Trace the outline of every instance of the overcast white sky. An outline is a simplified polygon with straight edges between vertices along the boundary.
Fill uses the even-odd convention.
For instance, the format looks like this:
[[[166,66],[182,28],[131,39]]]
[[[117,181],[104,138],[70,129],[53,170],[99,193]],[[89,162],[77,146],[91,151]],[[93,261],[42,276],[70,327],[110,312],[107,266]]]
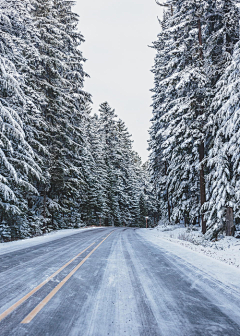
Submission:
[[[84,56],[87,60],[84,68],[91,78],[86,80],[85,89],[93,95],[93,106],[94,112],[97,112],[100,103],[108,101],[112,108],[115,108],[116,113],[126,124],[130,133],[133,137],[134,142],[133,146],[142,158],[144,163],[148,157],[147,147],[148,131],[150,125],[151,111],[151,92],[148,91],[153,87],[153,76],[150,70],[154,61],[155,51],[147,46],[153,41],[155,41],[160,30],[159,23],[157,17],[161,17],[161,9],[155,2],[155,0],[76,0],[76,5],[74,9],[80,16],[80,20],[79,29],[84,36],[86,41],[81,48]]]

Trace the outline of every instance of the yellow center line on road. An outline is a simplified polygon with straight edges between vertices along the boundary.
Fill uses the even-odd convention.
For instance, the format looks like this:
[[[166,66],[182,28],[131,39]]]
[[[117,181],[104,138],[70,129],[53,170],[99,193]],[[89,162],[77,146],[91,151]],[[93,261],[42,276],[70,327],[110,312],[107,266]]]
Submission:
[[[68,262],[59,269],[49,277],[31,291],[27,294],[24,297],[14,304],[1,314],[0,315],[0,322],[8,315],[12,312],[30,297],[42,287],[52,279],[76,259],[93,245],[96,242],[94,242],[91,244],[85,249]]]
[[[85,258],[65,277],[46,297],[27,315],[21,323],[24,324],[30,323],[32,320],[42,309],[51,299],[61,288],[72,276],[85,262],[107,238],[111,235],[113,231],[101,241]]]

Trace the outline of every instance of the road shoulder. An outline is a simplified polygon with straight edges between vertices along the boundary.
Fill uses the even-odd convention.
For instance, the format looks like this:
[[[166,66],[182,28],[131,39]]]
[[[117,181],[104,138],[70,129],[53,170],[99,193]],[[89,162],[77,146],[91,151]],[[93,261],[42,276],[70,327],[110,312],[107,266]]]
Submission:
[[[137,234],[141,236],[144,239],[154,244],[157,248],[165,250],[169,254],[179,258],[190,266],[198,269],[202,272],[204,272],[217,281],[221,283],[224,287],[236,292],[240,295],[240,270],[233,266],[227,264],[221,261],[217,260],[178,244],[171,241],[168,241],[157,236],[151,230],[147,229],[140,229],[136,230]]]
[[[2,255],[20,250],[35,246],[46,243],[66,237],[88,231],[98,229],[105,229],[102,227],[103,228],[88,227],[90,228],[69,229],[65,229],[54,231],[50,233],[39,236],[38,237],[28,238],[11,242],[0,243],[0,255]]]

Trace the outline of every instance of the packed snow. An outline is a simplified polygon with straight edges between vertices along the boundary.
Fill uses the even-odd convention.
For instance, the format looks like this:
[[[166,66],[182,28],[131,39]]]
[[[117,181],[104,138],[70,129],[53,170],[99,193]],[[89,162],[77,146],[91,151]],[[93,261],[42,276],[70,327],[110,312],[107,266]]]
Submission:
[[[167,251],[168,253],[176,255],[184,261],[196,268],[209,275],[226,286],[230,288],[230,291],[236,291],[240,296],[240,240],[233,237],[226,237],[222,236],[220,240],[213,242],[205,240],[200,230],[194,231],[181,225],[167,226],[163,225],[159,225],[153,229],[144,229],[138,230],[138,234],[159,247]]]
[[[52,231],[49,233],[45,234],[41,236],[15,241],[10,242],[0,243],[0,255],[13,252],[19,250],[35,246],[41,244],[56,240],[62,238],[79,233],[84,231],[91,230],[98,228],[98,229],[101,227],[80,227],[82,228],[74,229],[64,229],[56,231]]]
[[[238,268],[240,267],[240,240],[233,237],[220,236],[218,240],[212,241],[206,240],[201,232],[201,227],[185,227],[182,225],[158,225],[157,227],[151,230],[146,234],[158,238],[168,240],[175,243],[179,244],[192,250],[199,253],[204,254],[208,256],[221,261]]]

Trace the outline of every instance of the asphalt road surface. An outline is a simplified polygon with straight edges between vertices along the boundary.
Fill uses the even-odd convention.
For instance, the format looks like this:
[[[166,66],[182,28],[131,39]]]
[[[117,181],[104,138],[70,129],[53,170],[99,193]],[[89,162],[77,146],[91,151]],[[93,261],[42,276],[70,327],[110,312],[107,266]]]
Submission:
[[[24,335],[39,336],[108,336],[192,336],[196,335],[217,336],[240,336],[240,305],[233,294],[225,293],[219,284],[198,269],[189,266],[179,258],[152,244],[137,234],[137,229],[126,228],[106,228],[86,231],[0,256],[0,336],[20,336]],[[235,315],[230,313],[234,304]]]

